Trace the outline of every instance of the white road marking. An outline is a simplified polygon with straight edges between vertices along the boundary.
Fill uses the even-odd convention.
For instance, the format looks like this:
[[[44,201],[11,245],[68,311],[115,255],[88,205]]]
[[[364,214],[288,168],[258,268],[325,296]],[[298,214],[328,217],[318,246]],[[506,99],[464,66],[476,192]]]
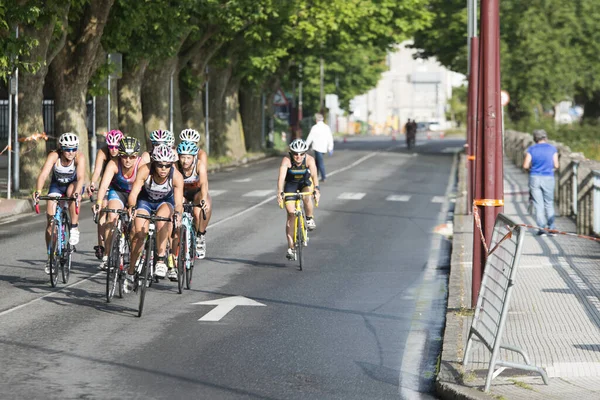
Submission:
[[[366,194],[367,193],[359,193],[345,192],[338,196],[338,199],[351,200],[359,200],[363,198]]]
[[[244,194],[243,197],[264,197],[273,193],[273,190],[255,190]]]
[[[250,182],[251,180],[251,178],[245,178],[241,179],[233,180],[233,182],[241,183],[242,182]]]
[[[444,196],[434,196],[431,200],[432,203],[444,203],[446,201],[446,197]]]
[[[211,197],[215,197],[220,195],[228,191],[226,190],[209,190],[209,193]]]
[[[219,321],[232,310],[237,306],[265,306],[265,304],[259,303],[251,299],[241,296],[234,296],[230,297],[206,301],[202,301],[191,304],[198,305],[216,305],[216,307],[197,321],[206,321],[215,322]]]
[[[386,199],[386,201],[393,201],[406,202],[410,200],[411,196],[409,195],[389,195]]]

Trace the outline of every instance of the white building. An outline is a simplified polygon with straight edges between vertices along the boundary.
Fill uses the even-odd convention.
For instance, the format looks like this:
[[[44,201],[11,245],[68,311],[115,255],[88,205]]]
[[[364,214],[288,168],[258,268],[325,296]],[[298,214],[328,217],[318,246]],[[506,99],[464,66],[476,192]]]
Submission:
[[[383,73],[377,87],[362,95],[354,98],[351,102],[351,109],[354,113],[354,119],[365,121],[369,115],[368,120],[375,132],[380,133],[391,128],[396,130],[398,121],[401,128],[408,119],[414,119],[418,122],[438,122],[443,128],[447,127],[445,115],[446,105],[452,94],[452,87],[462,85],[465,79],[464,75],[453,72],[445,68],[433,58],[426,60],[412,58],[416,51],[407,47],[413,42],[407,41],[397,46],[397,51],[388,54],[387,62],[389,70]]]

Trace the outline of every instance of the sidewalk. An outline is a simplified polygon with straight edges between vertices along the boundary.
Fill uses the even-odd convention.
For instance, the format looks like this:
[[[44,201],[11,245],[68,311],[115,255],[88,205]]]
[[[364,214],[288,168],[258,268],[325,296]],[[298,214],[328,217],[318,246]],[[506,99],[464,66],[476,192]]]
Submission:
[[[488,394],[482,392],[489,363],[490,354],[482,344],[474,345],[467,373],[463,370],[461,362],[473,314],[466,309],[470,308],[473,218],[466,214],[464,156],[461,156],[459,191],[454,219],[453,246],[446,327],[437,386],[438,394],[445,399],[600,399],[600,243],[568,236],[538,237],[530,230],[526,233],[520,264],[517,269],[516,281],[501,343],[515,345],[525,351],[533,364],[545,368],[549,378],[549,385],[545,385],[539,375],[515,369],[507,369],[494,379]],[[505,214],[516,222],[536,225],[533,217],[527,214],[528,187],[527,175],[506,159],[504,165]],[[557,228],[562,231],[575,232],[575,223],[568,217],[558,217]],[[508,361],[524,362],[516,354],[502,350],[499,356]]]

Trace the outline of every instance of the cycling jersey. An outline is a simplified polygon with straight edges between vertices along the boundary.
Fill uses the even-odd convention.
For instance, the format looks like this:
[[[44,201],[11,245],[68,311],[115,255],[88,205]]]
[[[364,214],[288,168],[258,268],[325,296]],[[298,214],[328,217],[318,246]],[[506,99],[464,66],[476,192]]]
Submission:
[[[307,157],[306,159],[306,155],[300,165],[295,165],[292,160],[292,166],[288,168],[285,179],[286,182],[294,182],[309,181],[310,175],[310,171],[306,163]]]
[[[183,168],[179,163],[179,169],[183,175],[184,181],[184,190],[192,190],[201,187],[200,181],[200,177],[197,171],[197,159],[194,159],[192,171],[190,175],[186,175]]]
[[[133,167],[133,171],[129,177],[124,176],[121,162],[118,162],[118,172],[114,176],[112,180],[110,185],[110,189],[113,190],[129,193],[131,190],[136,178],[138,169],[141,159],[142,158],[138,157]]]
[[[77,174],[76,170],[75,159],[72,160],[67,166],[63,166],[61,162],[60,156],[56,163],[53,167],[52,178],[52,183],[56,183],[60,185],[67,185],[77,180]]]
[[[154,168],[151,164],[149,176],[144,183],[142,193],[148,197],[152,201],[158,201],[164,199],[168,197],[173,196],[174,192],[173,187],[173,177],[174,169],[175,168],[171,167],[169,175],[164,183],[160,184],[156,183],[153,178]]]

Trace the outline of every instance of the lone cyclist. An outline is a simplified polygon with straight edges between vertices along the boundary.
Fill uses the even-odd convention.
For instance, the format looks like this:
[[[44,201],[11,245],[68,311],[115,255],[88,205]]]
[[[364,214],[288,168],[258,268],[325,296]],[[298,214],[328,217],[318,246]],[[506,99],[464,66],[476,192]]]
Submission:
[[[295,209],[294,200],[286,197],[284,200],[281,193],[295,193],[296,191],[307,192],[314,192],[317,203],[320,197],[320,189],[318,180],[316,163],[313,157],[307,154],[309,147],[305,141],[301,139],[296,139],[289,145],[289,156],[283,157],[280,167],[277,188],[277,200],[279,204],[285,200],[285,207],[287,212],[286,229],[286,234],[288,245],[288,249],[285,257],[290,260],[295,260],[295,251],[293,239],[294,213]],[[304,196],[303,199],[307,220],[306,225],[309,230],[316,229],[316,224],[313,215],[313,204],[311,196]]]

